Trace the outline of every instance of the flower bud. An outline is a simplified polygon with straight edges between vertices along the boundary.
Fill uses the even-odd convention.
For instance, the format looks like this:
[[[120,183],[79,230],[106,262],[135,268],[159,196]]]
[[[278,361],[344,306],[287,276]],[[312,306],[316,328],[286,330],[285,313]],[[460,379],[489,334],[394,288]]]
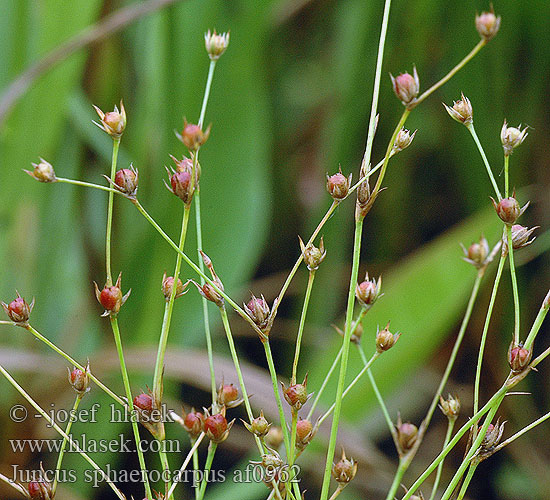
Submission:
[[[42,158],[40,158],[40,163],[32,163],[33,171],[24,170],[27,174],[40,182],[49,183],[57,181],[53,167],[51,164]]]
[[[488,41],[492,39],[497,33],[500,27],[501,19],[500,15],[498,17],[492,12],[484,12],[480,15],[476,15],[475,22],[476,28],[482,39]]]
[[[377,281],[375,279],[369,280],[368,272],[365,274],[365,280],[360,283],[356,285],[356,291],[355,293],[356,297],[363,307],[370,308],[375,302],[381,294],[381,277],[379,277]]]
[[[49,482],[43,481],[31,481],[28,485],[28,489],[29,495],[32,500],[53,500],[53,495],[51,485]]]
[[[394,154],[399,152],[407,148],[412,142],[416,134],[416,129],[411,135],[409,130],[402,128],[399,132],[396,138],[392,151]]]
[[[239,395],[238,390],[233,384],[224,384],[222,383],[218,390],[217,398],[217,402],[219,406],[224,406],[227,408],[233,408],[237,406],[242,403],[243,399],[239,399],[238,396]]]
[[[90,390],[89,387],[89,372],[90,374],[89,363],[86,366],[84,371],[77,368],[74,368],[72,371],[68,370],[68,379],[74,390],[81,396]]]
[[[444,102],[443,104],[449,115],[455,120],[467,126],[471,125],[473,122],[473,109],[470,100],[461,93],[461,99],[453,102],[453,106],[451,107],[447,106]]]
[[[518,250],[531,244],[536,238],[536,236],[529,240],[531,234],[540,226],[536,226],[530,229],[526,227],[522,226],[518,224],[514,224],[511,229],[512,235],[512,244],[513,250]],[[506,233],[502,240],[502,250],[505,255],[508,250],[508,241]]]
[[[24,324],[28,322],[30,315],[34,306],[35,301],[34,297],[30,304],[29,304],[22,298],[18,292],[16,292],[17,297],[12,301],[8,304],[1,302],[2,306],[9,319],[15,323]]]
[[[513,127],[508,127],[505,120],[503,126],[501,130],[501,140],[503,147],[505,156],[511,155],[514,149],[522,143],[528,135],[527,131],[527,127],[520,131],[521,125],[517,128]]]
[[[344,450],[342,452],[342,457],[339,462],[333,465],[332,470],[332,474],[334,478],[340,485],[344,485],[352,481],[356,474],[357,470],[357,463],[352,459],[347,459]]]
[[[481,444],[482,453],[486,453],[491,451],[500,441],[503,434],[505,423],[504,421],[501,425],[498,419],[495,425],[489,424],[485,435]]]
[[[402,423],[400,418],[399,418],[396,430],[397,430],[397,442],[399,447],[399,451],[401,455],[405,454],[412,449],[415,444],[417,440],[418,434],[418,428],[414,424],[410,423]]]
[[[114,180],[114,187],[121,192],[128,196],[134,199],[137,193],[138,183],[138,171],[131,165],[129,169],[121,169],[116,172]]]
[[[226,50],[229,43],[230,36],[229,32],[225,33],[218,34],[215,30],[211,33],[209,29],[205,36],[205,47],[208,54],[211,60],[214,61],[218,60],[220,57]]]
[[[270,310],[269,305],[262,294],[259,299],[253,295],[249,302],[243,305],[246,313],[262,331],[268,326]]]
[[[143,392],[137,396],[133,399],[133,403],[135,407],[144,412],[151,412],[154,408],[154,402],[152,396]]]
[[[512,371],[515,373],[519,373],[523,371],[529,364],[531,360],[532,356],[532,350],[525,349],[521,344],[517,345],[513,342],[509,345],[508,356],[508,362]]]
[[[296,424],[296,443],[298,448],[302,449],[306,447],[313,438],[315,433],[311,421],[307,419],[299,419]]]
[[[121,289],[121,272],[115,284],[110,286],[106,285],[104,287],[100,292],[96,282],[94,282],[96,297],[99,303],[103,306],[105,310],[102,316],[108,316],[106,315],[116,316],[120,310],[121,306],[125,303],[131,293],[131,289],[123,296]]]
[[[275,450],[279,448],[283,442],[284,438],[283,432],[281,428],[277,426],[272,426],[269,430],[264,439],[265,442],[268,447]]]
[[[175,134],[178,138],[189,150],[193,152],[199,149],[207,140],[210,133],[211,128],[210,124],[204,132],[203,132],[199,125],[189,123],[184,119],[184,127],[181,134]]]
[[[462,247],[464,254],[463,260],[471,264],[479,270],[487,264],[487,259],[489,255],[489,246],[486,238],[482,236],[479,241],[471,244],[467,250],[463,245]]]
[[[116,105],[114,111],[105,113],[94,104],[94,107],[100,119],[100,123],[94,121],[95,124],[115,139],[121,137],[124,131],[126,124],[126,113],[121,99],[120,106],[120,112]]]
[[[224,411],[221,413],[215,414],[207,417],[204,423],[204,430],[208,438],[212,441],[218,444],[226,440],[228,436],[229,431],[233,424],[233,420],[229,425],[225,417],[225,413]]]
[[[243,423],[248,430],[253,434],[261,438],[267,436],[270,430],[271,424],[266,420],[264,416],[263,411],[261,411],[259,416],[253,419],[250,424],[243,420]]]
[[[341,200],[345,198],[348,194],[352,178],[352,174],[347,178],[343,175],[340,168],[339,172],[330,176],[327,173],[327,190],[328,192],[334,200]]]
[[[414,102],[419,92],[419,79],[415,66],[413,69],[413,76],[408,73],[401,74],[396,77],[390,74],[394,92],[404,105],[407,106]]]
[[[205,419],[204,415],[200,412],[197,412],[193,409],[190,413],[186,414],[184,412],[184,420],[183,427],[189,434],[193,439],[197,438],[203,430],[203,427]]]
[[[293,407],[296,411],[301,409],[304,404],[306,403],[309,398],[307,391],[307,374],[302,384],[294,384],[286,388],[282,383],[284,397],[288,404]]]
[[[309,271],[313,271],[317,270],[319,266],[326,256],[326,252],[324,246],[323,238],[321,236],[320,244],[319,249],[312,244],[310,244],[306,247],[303,242],[299,236],[299,241],[304,261]]]
[[[400,333],[392,334],[389,330],[390,321],[385,328],[377,331],[375,342],[377,351],[381,353],[390,349],[396,343],[399,338],[401,334]]]
[[[458,398],[454,398],[449,394],[447,401],[440,396],[440,403],[439,407],[443,413],[449,420],[454,421],[458,417],[460,410],[460,402]]]
[[[174,279],[175,278],[171,276],[167,278],[166,273],[164,273],[162,281],[162,292],[167,302],[170,300],[171,295],[173,291]],[[177,284],[174,299],[178,298],[184,295],[187,291],[182,282],[178,277]]]
[[[523,213],[529,204],[528,202],[522,209],[517,201],[514,196],[506,198],[501,199],[498,203],[493,199],[491,198],[495,209],[500,219],[504,222],[509,225],[513,225],[516,221]]]

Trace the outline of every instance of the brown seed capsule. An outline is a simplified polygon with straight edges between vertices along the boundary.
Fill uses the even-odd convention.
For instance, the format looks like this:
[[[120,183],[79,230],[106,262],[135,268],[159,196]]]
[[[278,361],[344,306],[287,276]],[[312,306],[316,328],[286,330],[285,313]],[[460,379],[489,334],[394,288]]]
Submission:
[[[228,424],[224,413],[220,413],[206,417],[204,423],[204,430],[208,438],[212,441],[216,443],[220,443],[226,440],[228,436],[229,431],[233,424],[233,421]]]
[[[309,271],[313,271],[317,270],[319,266],[325,258],[326,254],[324,245],[323,238],[321,237],[319,249],[312,244],[310,244],[306,247],[301,238],[299,236],[299,241],[304,261]]]
[[[487,264],[487,259],[489,255],[489,246],[486,238],[482,236],[478,242],[473,242],[467,250],[463,245],[462,247],[464,254],[463,260],[471,264],[479,270]]]
[[[302,384],[296,384],[292,385],[287,388],[282,383],[284,397],[288,404],[296,410],[300,410],[307,401],[309,397],[307,390],[307,374]]]
[[[531,360],[532,356],[532,350],[525,349],[521,344],[517,345],[512,342],[509,347],[508,354],[508,362],[512,371],[515,373],[519,373],[523,371],[529,364]]]
[[[131,165],[129,169],[121,169],[117,171],[115,175],[114,184],[116,189],[130,197],[135,197],[137,192],[138,184],[138,171]]]
[[[198,125],[189,123],[184,119],[184,127],[181,134],[176,134],[177,136],[184,144],[189,150],[194,152],[204,145],[208,138],[210,133],[211,128],[210,124],[204,132],[202,130]]]
[[[170,181],[171,191],[187,205],[191,203],[194,191],[191,180],[191,173],[187,171],[178,171],[171,174]]]
[[[376,281],[375,279],[369,280],[368,272],[366,273],[364,281],[356,285],[356,291],[355,293],[356,297],[363,307],[370,308],[375,302],[381,294],[381,276]]]
[[[402,423],[399,417],[398,423],[396,427],[397,433],[397,441],[399,448],[400,454],[406,454],[413,447],[416,442],[418,435],[418,428],[414,424],[410,423]]]
[[[536,238],[536,236],[529,240],[529,239],[534,231],[540,227],[536,226],[530,229],[519,224],[514,224],[511,229],[512,235],[512,246],[514,250],[518,250],[531,244]],[[503,254],[507,254],[508,248],[508,241],[507,234],[505,234],[502,239],[502,248]]]
[[[304,419],[299,419],[296,424],[296,440],[297,446],[301,449],[305,448],[313,438],[315,433],[312,424],[310,420]]]
[[[142,392],[142,393],[135,397],[133,401],[134,406],[141,410],[145,412],[151,412],[154,408],[154,402],[152,397],[148,394]]]
[[[389,330],[390,323],[389,321],[384,329],[377,331],[375,342],[377,351],[381,353],[388,350],[393,347],[399,338],[401,334],[400,333],[392,334]]]
[[[416,130],[411,134],[409,130],[402,128],[399,132],[396,138],[392,151],[394,154],[400,152],[410,146],[416,134]]]
[[[121,100],[120,105],[120,112],[116,105],[114,111],[105,113],[95,105],[94,108],[100,118],[100,123],[93,121],[97,126],[114,138],[120,138],[124,131],[126,124],[126,114],[124,106]]]
[[[253,434],[261,438],[267,436],[270,430],[271,424],[266,420],[264,416],[263,411],[261,411],[259,416],[253,419],[251,423],[249,423],[243,420],[243,423],[248,430]]]
[[[49,183],[57,181],[53,167],[51,164],[42,158],[40,158],[40,163],[32,163],[33,171],[24,170],[27,174],[40,182]]]
[[[470,100],[462,94],[460,100],[452,102],[454,106],[450,107],[443,103],[445,108],[450,116],[455,120],[467,126],[471,125],[473,122],[473,109]]]
[[[339,172],[333,175],[329,176],[327,174],[327,190],[333,199],[337,200],[341,200],[345,198],[348,194],[352,178],[352,174],[347,178],[342,174],[341,169]]]
[[[439,407],[443,413],[450,420],[454,421],[458,417],[460,410],[460,403],[459,399],[454,397],[449,394],[448,398],[445,401],[440,395],[440,403]]]
[[[100,291],[96,283],[94,282],[96,297],[99,303],[103,306],[105,310],[102,316],[108,316],[106,315],[116,316],[128,298],[131,292],[131,289],[124,295],[122,294],[121,287],[121,272],[115,284],[110,286],[107,285]]]
[[[218,60],[228,47],[230,36],[229,32],[217,34],[215,29],[212,33],[209,29],[205,36],[205,47],[208,54],[211,60],[214,61]]]
[[[494,12],[484,12],[480,15],[476,15],[475,22],[476,28],[482,39],[488,41],[492,39],[497,33],[500,27],[501,19],[500,15],[497,17]]]
[[[84,371],[77,368],[74,368],[71,372],[69,369],[68,375],[68,379],[73,388],[79,395],[83,395],[90,390],[89,387],[89,375],[90,371],[89,368],[89,364],[87,364]]]
[[[45,481],[31,481],[28,485],[28,489],[29,495],[32,500],[53,500],[51,484]]]
[[[12,301],[8,304],[1,302],[2,306],[5,312],[13,323],[26,324],[28,321],[31,313],[35,303],[34,298],[29,305],[16,291],[17,297]]]
[[[253,295],[252,294],[252,298],[247,303],[243,303],[244,309],[246,313],[262,331],[268,326],[269,315],[270,313],[270,307],[262,294],[259,298]]]
[[[162,292],[165,297],[166,301],[169,301],[173,291],[174,279],[175,278],[171,276],[167,278],[166,273],[164,273],[162,281]],[[174,298],[178,298],[182,296],[187,292],[181,280],[178,277],[177,284]]]
[[[524,211],[527,207],[528,204],[521,208],[517,200],[514,197],[502,198],[498,203],[493,199],[491,198],[493,202],[494,207],[500,219],[507,224],[511,225],[514,224],[519,217]]]
[[[269,430],[264,439],[266,444],[271,448],[276,450],[280,447],[283,442],[284,438],[283,432],[281,428],[277,426],[272,426]]]
[[[197,412],[193,410],[189,413],[184,415],[184,420],[183,427],[189,434],[194,439],[198,437],[203,430],[204,420],[205,422],[205,416],[201,412]]]
[[[169,156],[174,162],[176,166],[176,172],[187,172],[193,176],[194,155],[192,153],[190,158],[183,156],[181,160],[178,159],[172,155]],[[199,165],[198,160],[195,164],[195,170],[194,174],[195,182],[195,187],[197,186],[200,178],[201,170],[200,163]]]
[[[217,400],[219,406],[224,406],[227,408],[232,408],[237,406],[243,401],[238,399],[238,389],[232,384],[224,384],[222,383],[218,389]]]
[[[333,464],[332,470],[332,474],[334,478],[340,485],[344,485],[352,481],[356,474],[357,470],[357,463],[352,459],[347,459],[344,450],[342,452],[342,458],[335,464]]]
[[[501,423],[498,419],[495,425],[489,424],[485,435],[481,444],[482,454],[489,452],[499,443],[503,434],[504,428],[506,422]]]
[[[413,103],[418,95],[419,91],[419,79],[415,66],[413,69],[413,76],[408,73],[401,74],[396,77],[390,75],[392,82],[394,92],[404,105],[407,106]]]

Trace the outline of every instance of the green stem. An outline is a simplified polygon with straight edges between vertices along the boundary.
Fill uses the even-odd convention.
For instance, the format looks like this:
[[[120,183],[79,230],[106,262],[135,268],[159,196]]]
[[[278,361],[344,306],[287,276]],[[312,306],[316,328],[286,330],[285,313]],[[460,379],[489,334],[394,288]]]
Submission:
[[[471,463],[464,481],[461,487],[457,497],[456,500],[461,500],[463,499],[469,485],[477,467],[478,463]]]
[[[461,465],[455,474],[440,500],[449,500],[455,489],[459,483],[464,473],[471,463],[471,461],[481,444],[481,443],[485,437],[488,427],[491,423],[505,395],[503,393],[497,400],[495,405],[489,410],[488,414],[469,451],[466,455]]]
[[[176,298],[177,286],[181,268],[182,258],[179,252],[176,257],[176,264],[173,279],[173,284],[170,296],[166,303],[158,349],[154,373],[153,390],[155,400],[160,403],[162,399],[163,376],[165,355],[175,299]],[[183,251],[187,232],[190,210],[190,206],[185,206],[182,221],[179,245],[179,250]]]
[[[110,193],[123,195],[122,192],[109,187],[82,181],[64,178],[57,177],[56,180],[58,182],[76,185],[79,186],[92,188],[102,190]]]
[[[51,426],[64,438],[71,444],[71,448],[75,450],[96,470],[101,474],[101,478],[108,483],[111,488],[121,500],[126,500],[124,495],[122,493],[97,464],[82,450],[80,448],[77,442],[73,441],[71,437],[64,432],[51,418],[32,398],[13,378],[4,368],[4,367],[0,365],[0,373],[2,373],[8,381]]]
[[[14,482],[13,479],[9,478],[2,474],[0,474],[0,481],[4,482],[5,484],[10,486],[17,491],[26,498],[28,498],[28,491],[20,485]]]
[[[414,101],[414,106],[417,106],[419,104],[435,91],[443,85],[448,81],[474,57],[487,43],[485,39],[482,39],[472,50],[469,54],[462,59],[449,73],[435,84],[433,85]]]
[[[169,492],[169,475],[171,470],[169,464],[167,456],[164,450],[160,449],[158,453],[162,467],[165,472],[166,476],[165,487],[165,493]],[[174,497],[167,495],[164,497],[168,499],[173,498]],[[164,438],[163,440],[159,440],[161,443],[164,442]]]
[[[217,446],[217,444],[211,441],[208,449],[208,453],[205,465],[204,472],[205,476],[203,479],[200,490],[198,500],[203,500],[208,481],[208,476],[210,471]]]
[[[485,346],[486,341],[491,318],[496,297],[506,257],[505,256],[501,256],[498,267],[489,304],[481,338],[476,369],[476,375],[474,385],[474,395],[473,412],[476,414],[479,406],[479,395],[481,372]]]
[[[409,463],[406,459],[400,459],[398,467],[395,474],[394,479],[386,497],[386,500],[393,500],[401,483],[403,476],[407,469],[408,469]]]
[[[509,197],[509,156],[505,154],[504,157],[504,164],[505,184],[505,197]]]
[[[380,407],[384,416],[386,422],[391,434],[394,435],[395,431],[395,428],[386,405],[384,401],[375,379],[371,369],[369,368],[367,372],[368,377]],[[363,348],[360,344],[357,344],[358,350],[362,361],[364,366],[367,366],[368,362]]]
[[[447,445],[413,484],[402,498],[401,500],[409,500],[411,497],[424,482],[429,477],[439,464],[456,445],[465,433],[469,431],[469,429],[476,425],[481,417],[494,408],[496,413],[496,411],[501,400],[509,389],[509,388],[505,383],[490,399],[490,400],[461,427]],[[487,421],[487,427],[490,422],[491,421]],[[481,434],[478,437],[485,435]]]
[[[443,468],[444,460],[442,460],[439,464],[437,468],[436,477],[433,485],[431,494],[429,500],[434,500],[440,481]],[[445,438],[444,440],[443,449],[447,446],[451,438],[453,429],[456,421],[456,419],[448,419],[448,425]]]
[[[294,463],[295,459],[296,445],[296,437],[297,427],[298,413],[293,407],[292,409],[291,435],[290,438],[290,450],[289,459],[288,463],[291,468]]]
[[[429,425],[440,396],[443,390],[446,385],[451,372],[468,325],[479,290],[481,281],[485,273],[486,268],[484,267],[478,271],[461,325],[445,370],[425,418],[424,417],[423,423],[424,433]]]
[[[198,451],[199,450],[195,449],[192,455],[193,465],[193,469],[197,471],[199,470],[199,462]],[[199,496],[200,489],[199,488],[200,485],[196,485],[194,489],[195,493],[195,498],[198,500]]]
[[[277,376],[274,364],[271,350],[269,340],[263,341],[262,342],[265,352],[272,383],[272,385],[279,413],[281,427],[283,432],[285,448],[287,451],[287,457],[290,457],[290,443],[287,425],[278,385]]]
[[[64,358],[75,367],[86,372],[86,368],[75,360],[40,333],[33,327],[29,324],[24,327],[38,339]],[[117,402],[123,406],[127,404],[117,395],[112,391],[96,377],[91,373],[87,374],[91,380],[107,394]],[[18,326],[14,323],[9,323],[15,326]]]
[[[106,235],[106,282],[107,286],[112,286],[111,259],[111,244],[112,228],[114,193],[109,191]],[[118,138],[113,138],[112,162],[111,165],[110,179],[114,180],[116,169],[120,141],[120,137]]]
[[[210,93],[211,87],[212,82],[217,61],[211,60],[209,67],[209,71],[205,88],[198,125],[201,129],[204,123],[204,119],[207,105]]]
[[[364,366],[348,386],[342,393],[342,400],[344,399],[366,372],[368,372],[373,362],[379,357],[380,353],[375,352],[371,358]],[[334,410],[337,403],[333,403],[329,409],[325,413],[322,417],[320,417],[316,425],[319,426],[323,423]]]
[[[540,424],[544,422],[550,418],[550,411],[544,415],[516,433],[504,441],[498,444],[498,446],[494,449],[494,453],[495,453],[506,446],[510,444],[517,439]]]
[[[129,379],[123,352],[121,337],[117,319],[118,318],[110,316],[110,322],[113,333],[119,360],[120,368],[126,395],[128,402],[128,406],[131,417],[131,422],[140,466],[146,490],[147,498],[153,498],[144,457],[140,446],[141,440],[138,425],[135,416],[135,411]]]
[[[309,272],[309,274],[307,286],[303,305],[300,319],[296,342],[295,353],[292,370],[292,375],[290,384],[292,385],[296,384],[298,362],[300,353],[300,350],[304,327],[312,289],[315,276],[315,270]]]
[[[531,349],[533,343],[548,312],[549,304],[547,304],[548,296],[546,297],[540,309],[529,333],[525,341],[524,346],[525,349]]]
[[[179,474],[182,474],[186,468],[191,458],[195,456],[198,447],[204,438],[205,436],[204,432],[199,435],[199,436],[195,441],[192,447],[188,453],[187,456],[179,470]],[[179,483],[176,476],[173,482],[167,493],[166,497],[171,497],[175,489]],[[193,468],[198,471],[198,464]]]
[[[250,422],[254,419],[247,391],[245,385],[239,359],[236,350],[227,314],[225,307],[219,307],[222,321],[226,335],[230,351],[237,375],[247,414]],[[254,435],[257,446],[261,456],[264,451],[261,441],[258,436]]]
[[[326,459],[325,469],[321,494],[321,500],[328,500],[332,463],[334,456],[343,396],[349,353],[349,348],[353,315],[353,309],[355,297],[355,290],[357,281],[359,265],[363,219],[356,221],[354,243],[352,268],[349,287],[347,305],[345,329],[343,343],[343,349],[336,395],[334,406],[334,413]]]
[[[473,123],[469,125],[468,124],[467,128],[471,134],[477,146],[485,166],[489,177],[498,200],[499,202],[502,198],[502,196],[495,179],[491,168],[485,153],[482,145],[475,131]]]
[[[55,493],[57,488],[58,483],[58,479],[63,460],[68,439],[64,436],[61,448],[56,465],[54,481],[52,487],[52,498],[55,497]],[[82,399],[82,395],[78,394],[75,399],[72,410],[72,414],[76,416],[77,411],[80,403]],[[69,418],[65,431],[66,436],[70,436],[72,425],[74,420],[73,418]]]

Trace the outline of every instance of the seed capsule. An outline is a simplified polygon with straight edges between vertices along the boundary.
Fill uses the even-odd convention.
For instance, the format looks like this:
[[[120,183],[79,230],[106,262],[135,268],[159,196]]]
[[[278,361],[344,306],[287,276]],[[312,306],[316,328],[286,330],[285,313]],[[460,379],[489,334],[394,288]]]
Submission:
[[[418,435],[418,428],[414,424],[410,423],[402,423],[400,417],[396,428],[397,432],[397,442],[399,447],[399,451],[402,456],[412,449],[416,442]]]
[[[513,341],[510,345],[508,352],[508,362],[512,371],[515,373],[519,373],[523,371],[529,364],[531,360],[532,356],[532,350],[525,349],[522,345],[516,345]]]
[[[154,408],[154,404],[153,399],[150,394],[142,393],[135,397],[133,401],[134,406],[141,410],[145,412],[151,412]]]
[[[517,128],[513,127],[508,127],[505,120],[503,126],[501,130],[501,140],[503,147],[505,156],[508,156],[512,154],[513,150],[517,147],[524,141],[528,134],[527,131],[527,127],[521,130],[521,126]]]
[[[476,15],[475,22],[476,28],[482,39],[486,41],[491,40],[498,32],[500,27],[501,19],[500,15],[497,17],[494,12],[484,12],[480,15]]]
[[[415,66],[413,69],[413,76],[408,73],[401,74],[396,77],[390,75],[392,82],[394,92],[404,105],[407,106],[413,103],[418,95],[419,91],[419,79],[416,68]]]
[[[261,411],[259,416],[253,419],[251,423],[249,423],[243,420],[243,423],[248,430],[253,434],[261,438],[267,436],[271,428],[271,424],[266,420],[264,416],[263,411]]]
[[[443,413],[450,420],[456,420],[459,414],[460,410],[460,402],[458,398],[454,398],[450,394],[446,400],[440,396],[440,403],[439,407]]]
[[[90,371],[89,368],[89,364],[87,364],[84,371],[77,368],[75,368],[71,371],[69,370],[68,374],[68,378],[69,382],[73,388],[78,394],[82,396],[89,391],[89,375]]]
[[[302,384],[294,384],[287,388],[282,384],[283,388],[283,392],[286,402],[296,410],[300,410],[309,398],[307,391],[307,374]]]
[[[345,198],[348,194],[352,178],[352,174],[347,178],[342,174],[341,169],[339,172],[333,175],[329,176],[327,174],[327,190],[333,199],[337,200],[341,200]]]
[[[110,286],[106,285],[104,287],[100,292],[96,282],[94,282],[96,297],[99,303],[103,306],[105,310],[102,316],[110,315],[114,317],[119,313],[121,307],[127,300],[131,292],[131,288],[125,295],[122,294],[121,287],[121,272],[115,284]]]
[[[222,412],[217,414],[213,415],[207,417],[204,423],[204,430],[208,438],[212,441],[219,444],[227,439],[230,430],[232,426],[234,421],[228,424],[228,423],[225,417],[225,412],[223,409]]]
[[[470,100],[462,94],[460,100],[453,102],[453,106],[449,107],[445,103],[444,106],[450,116],[455,120],[467,126],[471,125],[473,122],[473,109]]]
[[[389,321],[385,328],[377,332],[375,341],[377,352],[381,353],[390,349],[395,345],[401,334],[400,333],[392,334],[389,330],[389,325],[390,325]]]
[[[94,105],[94,107],[100,119],[100,123],[94,121],[93,123],[110,135],[112,138],[120,138],[125,130],[127,118],[124,106],[121,99],[120,106],[120,112],[116,105],[113,110],[115,111],[104,113],[101,109]]]
[[[57,181],[54,170],[53,166],[48,162],[41,157],[39,163],[32,163],[33,171],[24,170],[27,174],[40,182],[49,183]]]
[[[243,304],[246,313],[254,322],[261,330],[267,329],[270,312],[270,307],[262,294],[259,298],[253,295],[252,294],[252,298],[245,304]]]
[[[165,272],[162,281],[162,285],[161,289],[166,301],[169,301],[173,291],[174,277],[167,277]],[[187,292],[181,280],[178,277],[176,290],[174,298],[178,298],[182,296]]]
[[[16,291],[17,297],[12,301],[8,304],[1,302],[2,306],[5,312],[13,323],[26,324],[28,321],[31,313],[35,303],[34,298],[29,305]]]
[[[178,138],[189,150],[193,152],[197,150],[204,145],[208,138],[211,130],[210,124],[204,132],[198,125],[189,123],[184,119],[184,127],[181,134],[176,134]]]
[[[355,293],[356,297],[363,307],[370,308],[375,302],[381,294],[381,276],[376,281],[375,279],[369,280],[369,275],[366,273],[364,281],[356,285],[356,291]]]
[[[332,470],[332,474],[335,480],[341,485],[347,484],[352,481],[356,474],[357,470],[357,463],[352,459],[347,459],[344,450],[342,452],[342,458],[337,463],[333,465]]]
[[[517,200],[513,197],[507,197],[509,198],[504,198],[497,203],[494,199],[492,199],[494,207],[500,219],[507,224],[513,225],[519,217],[524,211],[527,208],[528,204],[521,208]]]
[[[135,197],[137,192],[138,184],[138,171],[131,165],[129,169],[121,169],[116,172],[114,181],[114,185],[116,189],[130,197]]]
[[[194,439],[198,437],[203,430],[204,423],[205,417],[201,412],[197,412],[193,409],[190,413],[186,414],[184,412],[184,420],[183,427],[189,434]]]

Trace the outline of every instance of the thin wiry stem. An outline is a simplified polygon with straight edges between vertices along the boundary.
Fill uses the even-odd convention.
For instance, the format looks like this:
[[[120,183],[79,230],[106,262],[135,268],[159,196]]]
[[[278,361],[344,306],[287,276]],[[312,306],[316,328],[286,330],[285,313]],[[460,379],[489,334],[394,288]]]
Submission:
[[[409,464],[409,461],[402,458],[400,458],[399,465],[394,476],[392,483],[386,497],[386,500],[393,500],[401,483],[403,476],[408,468]]]
[[[444,460],[443,460],[438,464],[436,475],[429,500],[435,500],[435,496],[439,485],[443,468]],[[447,445],[451,438],[453,429],[456,421],[456,419],[448,419],[448,424],[443,446],[443,450]]]
[[[540,329],[548,311],[550,304],[548,304],[550,293],[544,300],[530,331],[525,341],[524,346],[525,349],[530,349]]]
[[[21,494],[26,498],[28,498],[28,493],[20,484],[16,483],[11,479],[7,477],[2,474],[0,474],[0,481],[2,481],[8,485],[10,486]]]
[[[113,215],[114,193],[110,190],[108,200],[107,222],[106,233],[106,249],[105,253],[106,265],[106,282],[107,286],[112,286],[111,259],[111,248],[112,226]],[[113,138],[113,144],[111,168],[110,175],[110,179],[114,180],[120,143],[120,137],[116,138]]]
[[[476,369],[476,375],[474,385],[474,395],[473,412],[476,413],[479,407],[479,391],[480,387],[481,371],[486,341],[491,318],[496,297],[506,257],[505,256],[501,256],[495,279],[491,296],[482,333]]]
[[[55,422],[32,398],[0,364],[0,371],[10,383],[54,429],[71,444],[71,448],[75,450],[96,470],[100,473],[102,479],[107,482],[116,495],[122,500],[126,500],[123,494],[97,464],[82,450],[80,448],[77,442],[73,441],[71,437],[66,434]]]
[[[490,180],[498,200],[499,201],[503,198],[497,184],[493,173],[490,165],[487,158],[482,145],[475,131],[473,123],[466,127],[471,134],[477,146],[482,159],[485,166]]]
[[[494,451],[495,453],[511,443],[540,424],[544,422],[550,418],[550,411],[516,433],[510,437],[500,443],[495,447]]]
[[[52,498],[54,498],[58,483],[59,475],[65,453],[66,446],[68,441],[67,437],[63,437],[62,445],[58,457],[55,470],[55,475],[52,487]],[[72,410],[75,416],[79,406],[82,399],[82,395],[78,394],[75,399]],[[74,419],[73,418],[69,418],[65,431],[66,436],[70,436],[71,430]]]
[[[206,460],[204,469],[204,473],[205,477],[204,477],[200,488],[198,500],[202,500],[204,496],[208,482],[208,476],[210,471],[217,446],[217,444],[211,441],[208,450],[208,454]]]
[[[443,85],[448,81],[461,69],[471,60],[475,57],[480,50],[486,45],[487,41],[483,38],[472,50],[469,54],[468,54],[450,71],[443,78],[433,85],[416,99],[413,106],[417,106],[419,104],[435,91]]]
[[[57,177],[56,182],[71,184],[83,187],[87,187],[101,190],[115,194],[123,195],[122,192],[117,190],[110,187],[104,186],[83,181]]]
[[[311,293],[315,276],[315,271],[310,271],[303,305],[301,314],[297,336],[294,359],[292,369],[291,385],[297,384],[296,383],[298,362],[300,353],[301,342],[303,334],[307,312],[311,295]]]
[[[463,499],[469,485],[474,474],[478,464],[477,462],[474,462],[470,464],[467,474],[461,487],[457,497],[456,500],[461,500]]]
[[[192,447],[188,453],[182,465],[179,470],[180,476],[186,468],[189,462],[194,455],[200,444],[205,436],[204,432],[199,435],[199,436],[194,442]],[[174,491],[178,484],[177,475],[174,481],[168,490],[167,497],[173,496]]]
[[[25,327],[29,332],[61,356],[74,366],[82,371],[86,371],[86,368],[75,360],[52,342],[49,340],[28,323]],[[97,378],[93,373],[88,373],[88,377],[107,394],[117,402],[123,406],[126,406],[126,403]],[[8,322],[8,324],[13,324],[14,326],[18,326],[17,324]]]

